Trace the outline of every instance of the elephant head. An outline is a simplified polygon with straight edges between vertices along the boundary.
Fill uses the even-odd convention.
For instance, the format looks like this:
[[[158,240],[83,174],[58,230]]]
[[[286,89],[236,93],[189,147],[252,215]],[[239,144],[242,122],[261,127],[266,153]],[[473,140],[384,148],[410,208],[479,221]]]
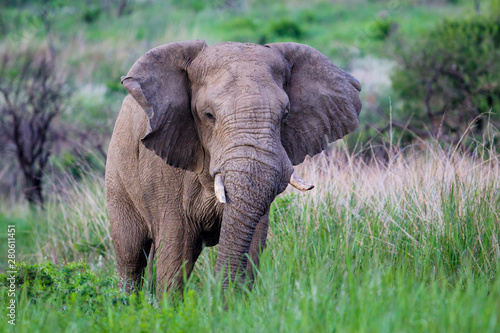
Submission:
[[[228,269],[232,278],[236,277],[239,265],[246,265],[246,258],[257,222],[267,213],[274,198],[286,188],[289,182],[303,190],[312,188],[293,175],[293,166],[302,162],[307,154],[312,156],[324,150],[329,143],[341,138],[357,128],[361,102],[359,98],[360,85],[358,81],[337,67],[326,57],[312,47],[294,43],[280,43],[264,45],[225,43],[209,46],[200,40],[167,44],[150,50],[136,62],[122,82],[133,97],[143,108],[149,119],[149,127],[141,142],[171,166],[208,175],[214,179],[215,193],[224,206],[219,245],[218,270]]]

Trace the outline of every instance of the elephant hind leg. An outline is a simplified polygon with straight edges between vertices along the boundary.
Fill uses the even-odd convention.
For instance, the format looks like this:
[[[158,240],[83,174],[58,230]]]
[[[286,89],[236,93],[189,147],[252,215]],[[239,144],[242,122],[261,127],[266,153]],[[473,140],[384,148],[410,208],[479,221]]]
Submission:
[[[130,291],[136,288],[142,287],[144,272],[147,265],[149,255],[151,250],[152,240],[148,238],[147,233],[140,229],[134,224],[130,225],[124,226],[117,226],[112,228],[117,264],[117,272],[121,282],[121,287],[124,286],[126,291]]]
[[[124,287],[128,292],[142,286],[145,267],[147,266],[148,258],[152,245],[152,241],[145,220],[137,210],[131,200],[127,198],[123,198],[123,191],[121,196],[113,196],[108,190],[108,208],[112,235],[116,254],[117,266],[117,272],[120,279],[120,287]]]
[[[140,289],[142,288],[145,269],[147,265],[152,242],[151,240],[145,240],[144,242],[131,245],[127,252],[121,255],[119,261],[117,253],[117,270],[120,281],[119,287],[124,289],[128,292]]]

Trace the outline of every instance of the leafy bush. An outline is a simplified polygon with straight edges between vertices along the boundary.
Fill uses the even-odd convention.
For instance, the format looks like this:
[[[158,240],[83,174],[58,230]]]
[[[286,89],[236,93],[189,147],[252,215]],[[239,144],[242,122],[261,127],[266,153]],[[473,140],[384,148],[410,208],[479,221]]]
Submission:
[[[190,9],[196,12],[202,11],[206,6],[208,4],[202,0],[176,0],[172,2],[176,5],[176,6]]]
[[[476,16],[468,19],[446,20],[438,26],[423,39],[408,49],[400,51],[400,67],[393,76],[393,87],[405,102],[400,114],[413,114],[413,122],[420,130],[429,131],[434,135],[442,132],[442,137],[454,141],[458,141],[470,123],[477,118],[477,125],[474,129],[474,133],[482,133],[486,128],[486,121],[497,127],[500,123],[500,54],[500,18]],[[488,115],[482,115],[488,111],[493,111]]]
[[[500,11],[500,0],[490,0],[488,5],[487,8],[492,15],[498,15],[498,14]]]
[[[102,306],[105,300],[112,300],[114,304],[119,302],[123,303],[128,301],[128,296],[117,287],[117,282],[116,278],[109,278],[101,279],[91,270],[87,266],[83,261],[75,262],[59,266],[47,261],[37,264],[22,263],[17,267],[18,273],[16,280],[16,285],[18,290],[23,290],[27,298],[33,302],[50,299],[56,300],[64,304],[75,297],[79,300],[86,311],[92,311]],[[0,274],[0,287],[7,287],[8,282],[5,274]]]
[[[248,42],[262,44],[292,38],[290,39],[301,40],[305,35],[304,30],[298,22],[286,17],[271,21],[266,25],[250,16],[237,16],[237,17],[222,23],[221,28],[226,31],[230,31],[230,35],[229,39],[240,42]]]
[[[379,18],[367,26],[369,29],[369,36],[375,39],[384,40],[388,38],[397,28],[397,23],[387,16],[381,15]]]
[[[246,42],[257,43],[260,37],[259,26],[252,17],[242,16],[237,16],[232,19],[225,21],[221,23],[221,28],[225,31],[230,31],[230,39],[239,42]]]
[[[86,23],[90,23],[89,24],[94,22],[97,21],[101,13],[101,8],[97,7],[93,7],[89,8],[86,8],[83,14],[83,19]]]
[[[73,179],[77,181],[81,181],[90,170],[95,173],[99,173],[104,174],[103,162],[99,158],[96,154],[85,152],[81,154],[77,154],[73,151],[74,152],[67,150],[62,152],[60,156],[53,157],[51,162],[54,168],[54,171],[58,171],[60,173],[69,175]]]
[[[278,37],[290,37],[295,39],[299,39],[304,36],[304,32],[300,25],[296,22],[288,18],[285,17],[270,23],[270,31],[271,35]]]

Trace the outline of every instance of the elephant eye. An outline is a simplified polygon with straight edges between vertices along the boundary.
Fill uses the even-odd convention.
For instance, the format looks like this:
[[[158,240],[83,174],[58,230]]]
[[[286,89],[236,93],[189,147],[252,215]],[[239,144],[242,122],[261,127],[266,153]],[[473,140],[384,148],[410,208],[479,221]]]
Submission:
[[[213,113],[210,109],[208,109],[204,111],[204,114],[207,119],[213,122],[215,122],[216,119],[214,114]]]

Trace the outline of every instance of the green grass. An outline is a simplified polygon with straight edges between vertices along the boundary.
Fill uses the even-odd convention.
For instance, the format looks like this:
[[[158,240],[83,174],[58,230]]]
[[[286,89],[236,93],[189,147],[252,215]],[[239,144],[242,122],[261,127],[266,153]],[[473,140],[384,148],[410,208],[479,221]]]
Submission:
[[[219,279],[215,278],[216,249],[205,249],[184,291],[184,297],[168,296],[155,302],[147,292],[148,286],[138,295],[127,296],[118,291],[113,271],[114,259],[104,201],[102,181],[96,177],[71,188],[64,197],[54,198],[44,213],[19,215],[20,208],[11,208],[3,215],[2,224],[14,223],[28,230],[27,221],[40,231],[28,242],[18,233],[18,249],[22,258],[43,263],[43,257],[56,263],[83,259],[90,271],[78,266],[82,277],[72,282],[59,277],[76,266],[50,266],[55,281],[62,281],[56,286],[39,287],[45,294],[29,294],[28,283],[19,289],[16,331],[117,331],[187,331],[202,330],[231,332],[280,331],[286,332],[415,331],[441,332],[446,331],[496,332],[500,327],[500,279],[497,274],[500,266],[500,163],[498,156],[466,153],[428,143],[422,151],[408,151],[384,164],[373,162],[367,165],[358,157],[345,153],[341,145],[328,156],[319,157],[302,165],[297,172],[318,186],[307,195],[287,189],[272,205],[270,233],[253,291],[229,291],[223,300]],[[6,289],[1,288],[0,304],[7,304]],[[2,330],[13,330],[4,319],[0,324]]]

